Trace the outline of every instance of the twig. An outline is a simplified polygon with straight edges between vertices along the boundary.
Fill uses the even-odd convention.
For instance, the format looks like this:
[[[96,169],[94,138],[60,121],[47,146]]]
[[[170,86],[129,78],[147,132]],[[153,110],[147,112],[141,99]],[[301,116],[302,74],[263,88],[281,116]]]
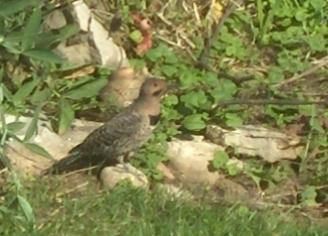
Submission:
[[[67,190],[68,191],[61,192],[57,194],[56,195],[57,198],[61,197],[61,196],[69,194],[88,185],[90,183],[87,181],[85,182],[80,184],[72,188]]]
[[[3,173],[8,171],[8,168],[6,167],[0,170],[0,174],[4,174]]]
[[[314,73],[321,68],[327,65],[328,65],[328,56],[327,56],[320,59],[318,64],[317,64],[312,67],[311,67],[300,74],[297,74],[288,79],[285,80],[273,86],[275,88],[279,88],[283,86],[291,83],[304,77]]]
[[[198,66],[199,66],[206,69],[208,68],[208,59],[210,50],[214,42],[217,41],[218,36],[221,29],[224,23],[227,19],[235,10],[239,5],[234,1],[230,1],[226,8],[226,9],[223,15],[215,26],[214,30],[210,38],[205,39],[204,45],[205,45],[203,50],[201,53],[197,62]],[[237,3],[241,4],[245,1],[241,0]]]
[[[165,24],[170,27],[174,26],[173,25],[173,23],[169,21],[169,20],[165,18],[162,12],[156,14],[159,19]]]
[[[61,176],[61,177],[65,177],[63,178],[74,175],[75,174],[83,172],[90,171],[97,168],[97,166],[92,166],[90,167],[82,168],[77,170],[66,173]]]
[[[196,3],[193,3],[193,9],[197,24],[200,25],[201,25],[200,15],[199,14]]]

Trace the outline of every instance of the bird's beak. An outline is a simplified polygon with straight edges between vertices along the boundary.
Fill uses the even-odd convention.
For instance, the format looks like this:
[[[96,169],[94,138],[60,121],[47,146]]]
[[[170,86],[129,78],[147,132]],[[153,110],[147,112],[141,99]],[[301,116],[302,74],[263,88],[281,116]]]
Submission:
[[[177,83],[172,83],[168,85],[166,90],[166,94],[167,93],[169,94],[174,93],[179,90],[179,87]]]

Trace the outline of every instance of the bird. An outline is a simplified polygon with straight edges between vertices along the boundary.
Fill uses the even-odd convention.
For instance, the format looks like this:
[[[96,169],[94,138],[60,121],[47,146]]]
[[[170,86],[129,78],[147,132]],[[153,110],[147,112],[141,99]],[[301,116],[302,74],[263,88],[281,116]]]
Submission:
[[[146,143],[150,139],[153,130],[160,118],[160,103],[161,99],[165,94],[167,90],[167,85],[165,80],[152,77],[145,80],[141,87],[139,95],[132,104],[125,108],[111,119],[92,132],[79,144],[71,149],[66,157],[58,161],[41,173],[42,176],[52,174],[60,174],[94,166],[98,167],[98,174],[106,166],[124,162],[124,157],[128,156]]]

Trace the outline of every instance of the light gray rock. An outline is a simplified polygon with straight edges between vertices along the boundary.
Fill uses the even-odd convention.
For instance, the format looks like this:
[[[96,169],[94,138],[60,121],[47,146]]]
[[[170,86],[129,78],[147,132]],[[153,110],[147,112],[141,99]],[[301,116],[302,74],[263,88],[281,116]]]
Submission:
[[[111,189],[113,188],[119,183],[126,180],[130,181],[133,186],[138,187],[144,188],[148,188],[149,184],[149,182],[145,174],[131,165],[127,163],[128,164],[119,164],[115,166],[113,166],[107,167],[102,170],[100,175],[100,179],[104,187],[104,188]]]
[[[174,139],[168,143],[168,152],[169,162],[168,167],[172,170],[174,174],[178,179],[184,183],[195,184],[214,185],[220,176],[218,171],[210,171],[209,167],[216,151],[224,149],[221,146],[211,143],[204,141],[202,136],[193,136],[194,140],[182,140]]]

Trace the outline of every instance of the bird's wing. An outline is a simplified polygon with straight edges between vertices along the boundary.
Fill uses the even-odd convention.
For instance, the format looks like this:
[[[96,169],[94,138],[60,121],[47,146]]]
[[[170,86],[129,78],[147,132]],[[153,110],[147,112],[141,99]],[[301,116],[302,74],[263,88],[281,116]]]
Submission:
[[[91,151],[92,154],[97,155],[97,153],[110,152],[116,152],[116,149],[121,147],[120,146],[127,141],[125,140],[134,139],[132,138],[135,134],[139,133],[142,128],[144,121],[142,115],[136,112],[131,111],[127,112],[120,113],[114,117],[108,122],[94,131],[86,138],[84,142],[79,145],[78,149],[83,152],[88,153]]]

